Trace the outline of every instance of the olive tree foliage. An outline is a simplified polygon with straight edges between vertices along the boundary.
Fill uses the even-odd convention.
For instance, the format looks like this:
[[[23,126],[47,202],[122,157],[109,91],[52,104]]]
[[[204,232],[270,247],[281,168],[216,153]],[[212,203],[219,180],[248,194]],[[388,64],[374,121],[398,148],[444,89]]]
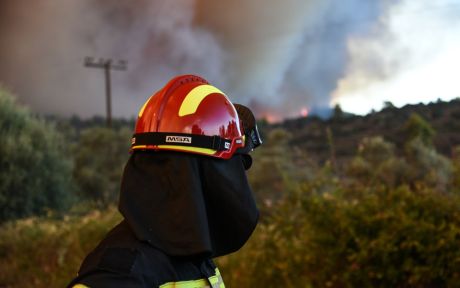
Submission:
[[[452,160],[453,168],[453,177],[452,182],[454,189],[458,192],[456,193],[460,192],[460,146],[457,146],[453,148],[453,156]]]
[[[404,134],[406,137],[406,142],[408,143],[415,140],[419,141],[426,146],[433,147],[433,139],[435,135],[435,131],[427,121],[422,118],[419,114],[413,112],[405,124],[403,128]]]
[[[70,207],[74,199],[72,192],[72,180],[71,176],[72,166],[63,137],[55,131],[53,126],[41,119],[32,115],[27,109],[18,105],[12,94],[0,87],[0,222],[11,219],[43,214],[51,210],[64,211]]]
[[[430,144],[430,126],[425,122],[416,120],[421,125],[407,126],[419,133],[407,134],[406,149],[398,154],[393,144],[380,137],[365,138],[361,141],[356,155],[351,161],[344,164],[345,173],[338,178],[333,177],[335,172],[324,167],[310,177],[306,177],[300,186],[288,181],[297,181],[287,176],[283,188],[288,189],[266,214],[248,243],[237,253],[217,259],[222,273],[226,275],[226,285],[233,287],[449,287],[456,287],[460,281],[460,196],[457,192],[460,175],[460,148],[455,149],[453,162],[438,154]],[[271,189],[273,185],[269,178],[264,178],[269,173],[267,169],[257,171],[265,181],[265,189]],[[272,142],[271,151],[283,150],[281,141]],[[284,163],[285,169],[293,171],[299,169],[291,162]]]
[[[427,186],[433,188],[437,191],[442,192],[450,191],[453,174],[453,167],[451,161],[444,156],[438,153],[432,143],[435,132],[428,122],[418,115],[414,113],[403,126],[405,141],[402,155],[396,155],[394,144],[387,142],[381,136],[365,138],[360,142],[357,155],[351,162],[347,170],[348,175],[353,179],[352,183],[367,184],[378,184],[390,187],[396,187],[403,184],[407,184],[413,186]]]
[[[347,167],[347,175],[351,178],[353,183],[358,183],[365,186],[372,184],[379,184],[391,187],[396,187],[409,181],[409,173],[410,169],[406,160],[395,155],[395,148],[393,144],[386,141],[380,136],[375,136],[377,137],[364,138],[359,145],[357,154]]]
[[[426,186],[437,188],[438,191],[444,192],[448,191],[449,185],[451,182],[453,174],[453,167],[451,161],[439,153],[434,149],[425,145],[420,139],[415,139],[407,144],[406,149],[407,158],[412,167],[411,173],[411,177],[416,185],[422,184]]]
[[[405,151],[405,157],[412,167],[411,172],[412,183],[416,185],[423,185],[432,187],[443,192],[447,191],[453,175],[453,167],[451,162],[445,157],[437,152],[434,147],[433,142],[435,131],[428,122],[419,115],[415,113],[413,113],[404,126],[404,131],[406,136]]]
[[[271,130],[264,139],[263,149],[257,149],[251,154],[254,159],[252,167],[248,172],[248,177],[258,203],[262,213],[268,212],[271,208],[279,199],[283,198],[285,193],[290,190],[287,186],[292,185],[297,185],[309,177],[311,177],[312,172],[305,153],[296,147],[292,147],[289,143],[291,139],[291,134],[284,129],[279,128]]]
[[[131,130],[127,128],[116,130],[100,127],[94,127],[84,130],[80,136],[79,140],[74,147],[74,176],[77,186],[77,194],[83,200],[88,200],[92,201],[100,206],[105,206],[117,200],[121,178],[124,166],[129,156],[129,151],[131,135]]]

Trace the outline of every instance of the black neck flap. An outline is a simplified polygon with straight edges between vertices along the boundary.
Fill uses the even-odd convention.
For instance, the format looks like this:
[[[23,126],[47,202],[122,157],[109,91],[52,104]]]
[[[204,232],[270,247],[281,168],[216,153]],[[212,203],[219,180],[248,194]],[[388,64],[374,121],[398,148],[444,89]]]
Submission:
[[[246,242],[256,225],[258,218],[258,211],[248,183],[240,155],[236,155],[228,160],[218,159],[190,154],[170,152],[135,151],[131,156],[124,170],[119,205],[119,209],[138,239],[147,242],[171,256],[183,256],[202,255],[216,257],[236,251]]]

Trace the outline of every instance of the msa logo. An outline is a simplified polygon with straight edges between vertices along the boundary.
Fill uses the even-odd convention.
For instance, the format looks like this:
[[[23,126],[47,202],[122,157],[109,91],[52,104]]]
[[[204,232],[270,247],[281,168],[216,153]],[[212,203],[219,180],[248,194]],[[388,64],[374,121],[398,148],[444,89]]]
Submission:
[[[224,148],[228,150],[230,147],[230,143],[229,142],[225,142],[224,146],[226,147]]]
[[[192,143],[192,139],[191,137],[177,136],[166,136],[166,142],[169,143],[181,143],[190,144]]]

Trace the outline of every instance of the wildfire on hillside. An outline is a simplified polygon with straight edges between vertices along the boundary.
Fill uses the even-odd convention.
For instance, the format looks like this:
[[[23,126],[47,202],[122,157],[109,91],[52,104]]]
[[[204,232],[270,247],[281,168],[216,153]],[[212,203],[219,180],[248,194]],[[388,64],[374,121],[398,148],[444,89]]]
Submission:
[[[300,115],[304,118],[308,117],[309,113],[309,111],[308,107],[303,107],[300,112]]]

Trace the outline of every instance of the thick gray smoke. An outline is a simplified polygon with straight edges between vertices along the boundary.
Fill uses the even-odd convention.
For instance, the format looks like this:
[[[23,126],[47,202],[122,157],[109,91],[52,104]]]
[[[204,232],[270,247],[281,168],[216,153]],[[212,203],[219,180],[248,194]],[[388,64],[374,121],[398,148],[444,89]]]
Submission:
[[[383,8],[380,1],[355,0],[337,1],[290,0],[282,1],[243,0],[225,1],[202,0],[194,2],[186,0],[169,1],[165,0],[112,1],[92,0],[66,1],[43,0],[39,1],[16,0],[3,0],[0,4],[0,81],[18,95],[21,102],[42,113],[75,114],[85,117],[105,113],[103,71],[83,67],[83,59],[88,56],[128,60],[128,71],[112,73],[113,108],[115,116],[133,116],[146,99],[169,79],[177,74],[190,73],[201,75],[226,92],[233,101],[248,104],[261,116],[268,114],[276,118],[298,115],[302,107],[327,108],[330,104],[330,93],[335,89],[337,81],[342,76],[346,62],[346,40],[350,35],[369,32],[369,27],[373,27]]]
[[[199,1],[198,17],[218,38],[224,47],[230,60],[225,64],[230,70],[230,88],[237,95],[242,95],[246,99],[251,99],[251,103],[262,111],[267,112],[274,118],[298,116],[303,106],[319,111],[329,108],[330,92],[334,90],[337,81],[342,75],[346,62],[346,39],[356,33],[366,33],[377,19],[383,8],[379,1],[352,0],[340,1],[291,0],[281,1],[223,1]]]

